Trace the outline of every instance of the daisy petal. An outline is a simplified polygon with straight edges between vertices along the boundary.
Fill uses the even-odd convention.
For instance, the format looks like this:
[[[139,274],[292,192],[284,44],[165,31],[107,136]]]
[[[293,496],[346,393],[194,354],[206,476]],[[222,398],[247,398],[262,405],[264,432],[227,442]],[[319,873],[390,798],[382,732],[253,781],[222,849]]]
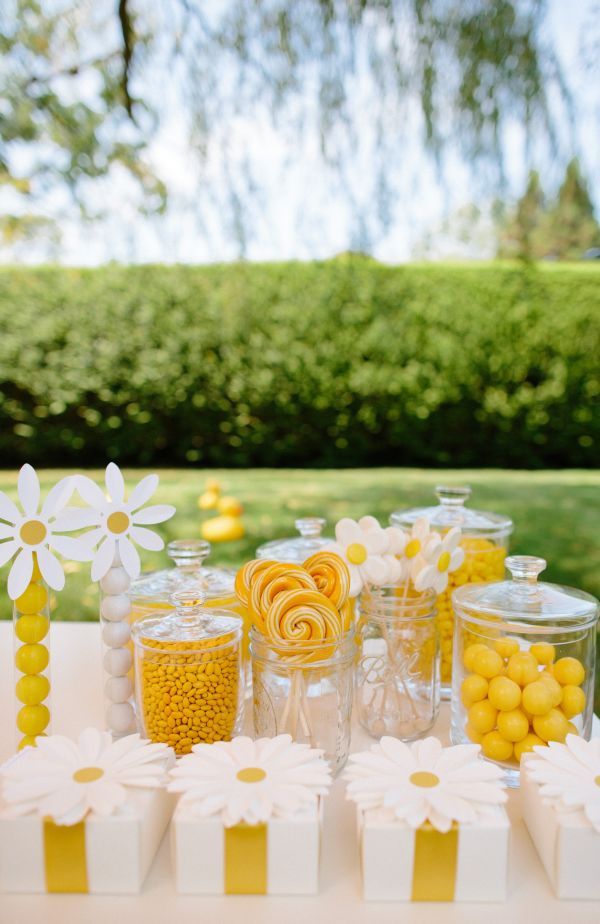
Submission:
[[[46,547],[39,547],[36,552],[40,570],[44,579],[50,587],[58,591],[63,589],[65,582],[65,577],[63,569],[58,560]]]
[[[91,478],[81,475],[75,476],[76,489],[83,500],[92,507],[100,511],[104,509],[107,505],[107,500],[103,492]]]
[[[21,504],[26,515],[31,516],[37,513],[40,497],[40,486],[37,474],[31,465],[26,464],[21,467],[18,478],[18,493]]]
[[[355,543],[363,544],[365,535],[356,522],[349,518],[343,518],[336,523],[335,531],[336,541],[344,547],[350,544]]]
[[[41,515],[46,518],[50,518],[67,505],[75,489],[75,480],[73,476],[67,476],[54,485],[48,493],[41,509]]]
[[[8,562],[20,547],[19,543],[15,540],[12,540],[0,543],[0,567]]]
[[[27,549],[22,549],[16,557],[13,563],[9,574],[8,583],[8,593],[10,598],[14,600],[18,598],[24,592],[31,580],[33,569],[33,559],[31,551]]]
[[[105,476],[106,487],[112,503],[119,505],[124,504],[125,486],[123,476],[119,468],[115,463],[112,462],[107,465]]]
[[[74,561],[86,562],[93,559],[93,548],[85,543],[84,536],[78,539],[70,537],[53,535],[48,542],[50,546],[65,558]]]
[[[5,520],[14,525],[21,519],[21,514],[16,506],[4,492],[0,492],[0,519]]]
[[[116,545],[115,540],[111,537],[106,537],[104,541],[96,550],[91,570],[92,581],[98,581],[105,576],[112,566]]]
[[[151,551],[161,551],[164,547],[164,542],[158,534],[151,530],[142,527],[132,526],[129,531],[130,538],[144,549]]]
[[[366,581],[377,586],[384,584],[388,577],[388,567],[384,559],[377,555],[370,555],[363,564],[359,567]]]
[[[52,528],[53,532],[69,532],[98,525],[99,519],[98,513],[96,509],[77,508],[68,508],[58,513],[52,524]]]
[[[124,568],[133,581],[139,576],[141,569],[141,564],[138,552],[132,542],[127,537],[123,536],[118,539],[118,551]]]
[[[171,505],[155,505],[136,511],[132,516],[132,522],[137,525],[146,524],[155,524],[163,522],[171,518],[175,513],[175,507]]]
[[[130,511],[134,511],[148,501],[155,492],[159,483],[159,479],[156,474],[152,474],[141,479],[131,492],[128,499],[128,506]]]

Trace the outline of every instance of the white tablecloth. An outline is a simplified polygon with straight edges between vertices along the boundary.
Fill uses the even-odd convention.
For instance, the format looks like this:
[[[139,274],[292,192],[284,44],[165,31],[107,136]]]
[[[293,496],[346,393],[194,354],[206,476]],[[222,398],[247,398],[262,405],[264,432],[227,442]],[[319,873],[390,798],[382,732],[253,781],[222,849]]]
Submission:
[[[511,791],[508,809],[513,824],[509,880],[509,901],[504,904],[433,904],[365,903],[361,899],[353,804],[344,801],[343,782],[338,778],[327,801],[322,849],[321,891],[317,897],[295,898],[250,896],[208,897],[176,895],[171,878],[168,835],[164,840],[140,896],[126,897],[63,895],[40,896],[0,895],[0,924],[106,924],[123,921],[148,924],[290,924],[436,924],[588,924],[600,924],[600,902],[559,902],[555,899],[521,817],[518,789]],[[51,662],[53,694],[53,731],[73,735],[87,725],[102,724],[102,679],[100,638],[97,624],[59,623],[52,625]],[[13,648],[11,623],[0,623],[0,759],[6,759],[14,750]],[[444,706],[434,732],[448,743],[449,709]],[[357,729],[353,736],[353,750],[363,749],[371,740]]]

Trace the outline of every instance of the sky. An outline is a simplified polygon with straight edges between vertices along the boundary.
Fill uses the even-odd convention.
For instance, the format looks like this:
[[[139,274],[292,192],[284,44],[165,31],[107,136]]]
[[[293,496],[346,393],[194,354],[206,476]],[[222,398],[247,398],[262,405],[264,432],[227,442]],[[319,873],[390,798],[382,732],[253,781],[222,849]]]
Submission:
[[[65,264],[94,265],[113,260],[124,262],[212,262],[236,259],[240,254],[239,244],[222,220],[222,206],[213,202],[205,190],[223,193],[224,167],[216,146],[209,154],[204,169],[204,186],[200,181],[198,162],[189,147],[185,112],[173,91],[164,99],[161,126],[149,149],[148,158],[156,172],[166,183],[170,193],[167,214],[159,220],[138,215],[125,177],[113,177],[108,203],[109,219],[84,228],[78,221],[63,221],[61,246],[53,255]],[[308,134],[298,148],[291,148],[288,138],[276,132],[265,115],[257,118],[238,117],[226,141],[232,165],[249,160],[261,192],[252,206],[252,235],[244,254],[250,261],[327,258],[342,251],[366,246],[348,203],[334,175],[322,165],[317,136]],[[473,179],[457,152],[449,153],[443,181],[424,154],[416,134],[405,146],[394,179],[397,197],[389,227],[383,232],[373,220],[367,246],[372,255],[385,262],[398,263],[416,258],[493,257],[494,243],[489,224],[483,217],[474,242],[460,243],[454,231],[446,232],[445,223],[454,228],[456,213],[478,197],[473,190]],[[575,150],[588,177],[597,207],[600,203],[600,163],[597,156],[600,107],[597,90],[580,65],[579,45],[582,23],[599,8],[597,0],[550,0],[547,26],[561,60],[577,108]],[[364,181],[371,171],[372,142],[368,103],[359,92],[356,105],[362,130],[346,179],[356,200],[367,214],[371,209],[372,187]],[[522,192],[528,169],[522,128],[514,123],[505,136],[508,195],[514,197]],[[564,162],[554,163],[546,157],[535,164],[541,166],[545,183],[556,188],[564,170]],[[18,255],[25,262],[37,262],[43,254],[32,245]],[[90,194],[90,204],[106,205],[106,188]],[[194,204],[203,195],[200,223]],[[478,200],[484,211],[490,203]]]

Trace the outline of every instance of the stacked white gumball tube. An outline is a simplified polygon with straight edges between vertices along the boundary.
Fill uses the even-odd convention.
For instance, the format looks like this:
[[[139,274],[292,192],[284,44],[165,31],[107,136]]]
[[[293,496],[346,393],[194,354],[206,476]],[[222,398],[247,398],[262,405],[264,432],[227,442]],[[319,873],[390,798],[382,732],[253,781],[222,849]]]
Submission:
[[[132,702],[133,690],[130,674],[132,666],[130,618],[131,602],[128,593],[131,581],[121,562],[118,552],[116,552],[112,566],[100,581],[101,594],[100,613],[102,628],[102,638],[105,648],[103,663],[106,676],[105,684],[106,720],[107,726],[114,735],[122,735],[130,733],[135,730],[135,714]]]

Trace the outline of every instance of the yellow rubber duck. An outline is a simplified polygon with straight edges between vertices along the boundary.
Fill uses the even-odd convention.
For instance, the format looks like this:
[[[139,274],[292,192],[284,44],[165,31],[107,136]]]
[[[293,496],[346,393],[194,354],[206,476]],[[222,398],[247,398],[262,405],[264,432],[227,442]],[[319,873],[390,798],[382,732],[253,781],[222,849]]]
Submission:
[[[207,479],[205,486],[205,491],[198,499],[198,507],[202,510],[210,510],[217,509],[221,493],[221,484],[215,479]]]
[[[238,516],[228,515],[221,515],[205,521],[202,525],[201,530],[202,537],[211,542],[221,542],[232,541],[240,539],[245,535],[245,529],[241,520]]]

